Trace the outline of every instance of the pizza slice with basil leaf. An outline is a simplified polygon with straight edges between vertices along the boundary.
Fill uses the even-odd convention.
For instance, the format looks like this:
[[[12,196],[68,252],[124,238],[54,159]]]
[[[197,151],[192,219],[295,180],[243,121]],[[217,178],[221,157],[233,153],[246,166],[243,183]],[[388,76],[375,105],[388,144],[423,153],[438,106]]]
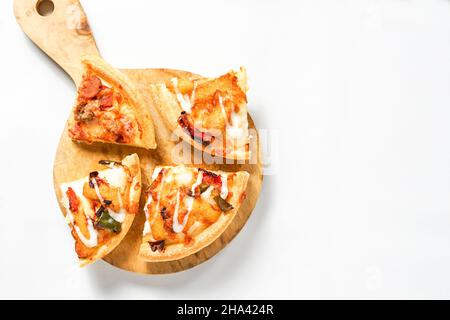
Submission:
[[[180,259],[196,252],[207,246],[220,236],[233,220],[245,198],[245,194],[249,173],[244,171],[234,172],[211,171],[200,168],[190,167],[182,166],[157,166],[153,172],[151,184],[146,193],[146,202],[144,208],[146,219],[143,232],[143,241],[140,248],[139,257],[147,261],[166,261]]]
[[[88,56],[83,59],[85,70],[81,83],[78,88],[77,99],[68,123],[68,131],[70,138],[78,142],[91,143],[96,142],[122,144],[150,149],[156,148],[154,128],[151,116],[141,96],[127,76],[121,72],[105,63],[100,57]]]
[[[72,235],[75,240],[75,250],[78,256],[81,267],[103,257],[113,250],[121,241],[128,231],[139,209],[139,202],[141,191],[141,178],[140,163],[138,155],[134,154],[124,158],[121,162],[103,160],[99,162],[106,169],[91,172],[88,176],[78,180],[61,184],[59,192],[61,203],[65,212],[66,221],[70,227]]]
[[[183,78],[173,78],[163,83],[152,85],[151,90],[154,102],[166,123],[173,132],[196,148],[213,155],[225,158],[244,160],[250,157],[249,145],[250,137],[248,129],[247,108],[247,77],[245,69],[241,67],[240,71],[232,71],[220,77],[214,79],[204,78],[187,79]]]

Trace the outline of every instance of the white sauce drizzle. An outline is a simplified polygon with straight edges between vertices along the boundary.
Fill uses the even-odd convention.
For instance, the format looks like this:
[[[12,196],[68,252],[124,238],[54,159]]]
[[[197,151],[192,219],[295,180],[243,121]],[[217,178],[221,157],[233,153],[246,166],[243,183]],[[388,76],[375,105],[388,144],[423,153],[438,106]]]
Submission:
[[[171,80],[173,84],[175,93],[178,101],[184,111],[188,113],[191,113],[192,108],[190,98],[187,94],[183,96],[179,90],[178,87],[178,79],[176,78],[172,78],[172,80]]]
[[[146,219],[144,226],[143,235],[145,235],[151,232],[151,228],[150,226],[149,219],[148,221],[150,215],[148,210],[148,206],[151,204],[152,200],[152,196],[153,195],[149,194],[148,198],[144,206],[144,211]]]
[[[202,183],[203,177],[203,171],[199,171],[198,174],[196,182],[192,185],[191,190],[191,194],[194,195],[195,195],[195,189]],[[186,198],[191,200],[188,206],[188,214],[191,212],[194,199],[193,197]]]
[[[216,202],[211,198],[211,194],[214,189],[214,186],[209,186],[209,187],[206,191],[201,194],[201,198],[205,201],[209,203],[210,205],[215,206],[216,204]]]
[[[226,199],[228,195],[228,182],[227,175],[225,174],[221,174],[221,182],[222,180],[221,188],[220,197],[225,200],[227,200]]]
[[[122,223],[125,219],[126,215],[126,211],[123,208],[123,204],[121,194],[120,190],[119,192],[118,190],[117,195],[120,209],[119,212],[116,212],[112,210],[112,209],[108,207],[108,213],[112,218],[118,222]],[[115,187],[122,187],[123,185],[124,184],[120,185],[121,180],[115,172],[114,174],[110,175],[109,174],[104,176],[108,176],[108,180],[107,180],[109,184]],[[95,191],[98,198],[102,205],[104,202],[104,200],[101,194],[99,189],[98,184],[95,178],[92,178],[91,181],[94,186]],[[107,169],[110,170],[114,170],[112,169]]]
[[[117,191],[117,195],[120,208],[123,208],[123,203],[121,195],[121,192],[119,191]]]
[[[152,175],[152,181],[156,179],[163,168],[161,167],[156,167],[154,170],[154,171]]]
[[[227,134],[234,140],[238,140],[242,139],[244,134],[244,130],[241,125],[241,119],[240,115],[232,111],[231,116],[231,124],[227,124]]]
[[[114,211],[110,208],[108,208],[108,213],[112,218],[118,222],[122,223],[125,219],[126,215],[126,212],[122,207],[119,212],[116,212]]]
[[[224,109],[223,99],[221,95],[219,95],[219,105],[220,105],[223,116],[227,125],[228,128],[229,123],[225,108]]]
[[[85,238],[78,226],[74,226],[75,229],[80,239],[86,246],[90,248],[94,247],[98,245],[98,241],[97,232],[94,227],[92,221],[90,217],[87,217],[88,229],[90,237],[89,239]]]
[[[188,196],[184,199],[184,202],[187,208],[187,212],[183,220],[183,224],[179,224],[178,219],[174,219],[174,223],[173,228],[174,232],[178,233],[182,231],[186,225],[190,214],[192,210],[194,199],[194,197]],[[202,183],[203,177],[203,172],[199,171],[196,182],[192,185],[191,190],[191,194],[194,195],[195,193],[195,189]],[[175,221],[177,225],[177,227],[175,227],[175,226]],[[176,231],[179,230],[181,231]]]
[[[108,183],[114,187],[119,188],[122,192],[126,185],[127,179],[127,175],[123,169],[119,166],[112,164],[111,163],[110,168],[111,169],[104,170],[99,172],[99,177],[106,180]]]
[[[187,223],[195,200],[194,197],[186,196],[184,199],[184,203],[187,207],[187,211],[181,224],[178,220],[181,202],[180,190],[178,190],[176,196],[176,203],[174,211],[172,228],[175,233],[179,233],[183,231]],[[158,193],[155,214],[159,213],[160,201],[160,195],[164,187],[165,181],[169,182],[175,179],[178,184],[187,184],[192,178],[192,172],[185,172],[186,168],[180,168],[180,172],[175,172],[174,175],[167,175],[163,174],[161,181],[161,185]],[[146,218],[144,226],[143,235],[151,233],[150,214],[148,207],[152,201],[152,197],[149,196],[144,206],[144,211]],[[220,194],[222,198],[226,199],[228,195],[227,174],[221,174],[221,178],[222,184]],[[203,171],[199,171],[195,182],[191,187],[191,193],[195,195],[195,189],[202,183],[203,177]],[[211,193],[214,189],[214,186],[210,186],[201,194],[201,198],[211,203]],[[152,180],[156,180],[163,167],[157,167],[152,174]],[[199,223],[194,223],[187,232],[190,234],[200,227]]]
[[[145,204],[144,207],[144,211],[146,219],[146,220],[144,224],[143,235],[151,234],[151,226],[149,221],[150,215],[150,211],[149,213],[148,207],[152,202],[152,198],[151,194],[149,194]],[[164,167],[156,167],[153,172],[152,175],[152,182],[157,178],[163,168]],[[161,187],[160,192],[162,189]],[[159,199],[158,202],[159,204]]]
[[[219,104],[224,118],[226,123],[226,133],[230,140],[232,146],[241,150],[245,150],[245,146],[248,142],[248,123],[247,116],[246,112],[242,111],[237,113],[232,110],[229,121],[225,108],[223,98],[220,94],[219,97]],[[178,101],[182,109],[186,112],[190,114],[192,111],[192,106],[195,99],[195,90],[198,83],[194,82],[194,89],[190,98],[188,94],[182,95],[178,87],[178,78],[172,78],[171,80],[173,84],[175,93]]]
[[[185,216],[181,225],[178,220],[178,216],[180,204],[180,192],[178,189],[176,197],[176,204],[174,212],[173,220],[173,224],[172,228],[175,233],[180,233],[183,229],[187,221],[187,213]]]
[[[92,178],[91,181],[94,187],[94,189],[98,198],[99,199],[101,204],[105,203],[104,202],[104,200],[101,194],[99,189],[98,184],[95,178]]]
[[[144,236],[151,233],[151,228],[150,224],[148,220],[146,220],[144,224],[143,235]]]
[[[203,225],[203,224],[198,221],[195,221],[192,225],[187,232],[187,234],[191,235],[192,236],[193,236],[195,232],[199,230]]]

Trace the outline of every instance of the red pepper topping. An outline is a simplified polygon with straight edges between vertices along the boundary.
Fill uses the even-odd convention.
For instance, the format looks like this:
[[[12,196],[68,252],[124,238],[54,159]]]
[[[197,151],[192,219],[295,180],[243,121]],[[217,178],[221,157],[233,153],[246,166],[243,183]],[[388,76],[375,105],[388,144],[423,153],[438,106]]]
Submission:
[[[187,113],[183,111],[178,119],[178,122],[181,127],[191,136],[191,138],[205,146],[207,146],[213,142],[214,138],[211,134],[199,131],[198,129],[194,128],[194,127],[190,121],[189,121]]]
[[[66,192],[69,202],[69,207],[72,212],[77,212],[79,207],[79,200],[74,191],[71,187],[69,187]]]

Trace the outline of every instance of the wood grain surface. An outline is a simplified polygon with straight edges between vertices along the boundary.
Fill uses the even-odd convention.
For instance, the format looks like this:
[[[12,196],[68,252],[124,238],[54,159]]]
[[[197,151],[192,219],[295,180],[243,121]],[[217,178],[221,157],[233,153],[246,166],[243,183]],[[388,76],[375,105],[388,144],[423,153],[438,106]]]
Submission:
[[[137,153],[141,160],[144,191],[145,190],[154,167],[158,165],[174,164],[173,157],[174,148],[186,143],[174,137],[165,125],[152,100],[148,88],[150,84],[174,77],[193,77],[191,73],[177,70],[159,69],[122,69],[140,90],[153,117],[158,148],[153,150],[106,144],[98,144],[86,145],[73,142],[68,136],[66,126],[60,140],[56,153],[54,164],[54,183],[56,194],[59,200],[59,184],[80,178],[94,170],[101,169],[97,162],[102,159],[119,160],[130,153]],[[14,0],[14,11],[18,22],[29,38],[68,73],[77,86],[81,80],[82,70],[81,57],[86,54],[100,55],[84,12],[79,2],[75,0],[54,0],[54,12],[44,17],[36,10],[40,0]],[[251,173],[247,188],[247,196],[234,220],[225,232],[211,244],[195,254],[179,260],[166,262],[146,262],[138,259],[137,256],[141,242],[143,226],[146,217],[141,209],[129,232],[119,246],[103,259],[109,263],[124,270],[149,274],[161,274],[182,271],[205,261],[216,254],[228,244],[243,227],[255,207],[262,185],[262,166],[257,133],[251,138],[256,140],[255,146],[256,164],[217,164],[207,165],[203,162],[200,166],[215,170],[233,171],[244,170]],[[257,130],[249,114],[249,127]],[[72,106],[67,107],[68,117]],[[141,196],[141,206],[145,202]],[[190,164],[192,159],[184,163]]]

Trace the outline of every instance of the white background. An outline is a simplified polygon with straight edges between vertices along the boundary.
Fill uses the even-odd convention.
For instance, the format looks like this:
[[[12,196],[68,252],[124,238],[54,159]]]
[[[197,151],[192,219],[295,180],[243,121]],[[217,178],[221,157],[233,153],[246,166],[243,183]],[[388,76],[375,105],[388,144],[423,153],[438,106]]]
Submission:
[[[68,76],[28,40],[15,21],[11,1],[0,1],[0,147],[0,298],[145,298],[149,299],[196,298],[450,298],[450,1],[446,0],[249,1],[143,1],[92,1],[82,1],[104,58],[117,67],[165,67],[188,70],[208,76],[216,76],[240,65],[246,65],[250,78],[249,109],[259,128],[268,129],[278,137],[277,153],[269,155],[272,175],[266,176],[260,200],[246,226],[233,242],[219,254],[204,264],[182,273],[162,276],[144,276],[121,271],[101,261],[81,270],[77,266],[71,237],[57,206],[52,183],[52,163],[59,137],[75,96],[74,86]]]

